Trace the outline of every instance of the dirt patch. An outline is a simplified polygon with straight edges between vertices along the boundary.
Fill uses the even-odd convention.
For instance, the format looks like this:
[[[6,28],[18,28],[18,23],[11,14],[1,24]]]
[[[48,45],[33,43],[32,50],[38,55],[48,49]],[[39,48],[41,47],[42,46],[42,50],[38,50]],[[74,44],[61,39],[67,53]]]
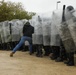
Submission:
[[[27,52],[25,52],[17,51],[15,55],[13,56],[15,57],[9,57],[9,55],[11,51],[0,51],[0,75],[76,75],[76,66],[70,66],[70,67],[65,65],[63,62],[55,62],[54,60],[50,60],[50,58],[49,57],[45,57],[39,58],[34,55],[36,54],[32,55],[28,55],[30,54]]]

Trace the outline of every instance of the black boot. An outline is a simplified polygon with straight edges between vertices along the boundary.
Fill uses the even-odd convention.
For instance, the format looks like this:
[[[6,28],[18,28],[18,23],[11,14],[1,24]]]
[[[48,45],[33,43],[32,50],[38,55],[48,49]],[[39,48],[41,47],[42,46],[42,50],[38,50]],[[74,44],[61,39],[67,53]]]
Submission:
[[[74,53],[72,52],[70,53],[69,54],[69,60],[67,64],[67,66],[74,66]]]
[[[63,62],[63,58],[59,57],[54,61],[59,62]]]
[[[60,50],[59,46],[54,46],[52,47],[52,51],[53,55],[50,57],[53,61],[54,60],[58,58],[60,54]]]
[[[51,53],[50,49],[51,50],[50,46],[44,46],[44,50],[45,52],[44,56],[49,56],[50,52]]]
[[[37,46],[36,44],[36,56],[40,55],[39,54],[38,44]]]
[[[66,65],[69,66],[74,66],[74,63],[72,62],[70,62]]]
[[[62,42],[62,40],[60,40],[60,53],[59,57],[54,61],[59,62],[61,62],[65,60],[67,60],[66,51],[64,46]]]
[[[43,52],[42,51],[42,46],[40,45],[39,44],[36,56],[38,57],[42,57]]]

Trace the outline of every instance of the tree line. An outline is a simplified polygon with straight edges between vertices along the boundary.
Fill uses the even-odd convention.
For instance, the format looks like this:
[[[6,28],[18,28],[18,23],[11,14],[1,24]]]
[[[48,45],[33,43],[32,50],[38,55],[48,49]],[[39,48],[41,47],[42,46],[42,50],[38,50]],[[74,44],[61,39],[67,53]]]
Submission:
[[[0,22],[7,20],[17,19],[21,19],[19,20],[24,19],[28,19],[28,20],[32,18],[33,14],[34,15],[36,14],[33,12],[29,12],[25,10],[21,2],[15,3],[16,2],[12,2],[10,1],[6,2],[3,0],[1,1],[0,2]]]

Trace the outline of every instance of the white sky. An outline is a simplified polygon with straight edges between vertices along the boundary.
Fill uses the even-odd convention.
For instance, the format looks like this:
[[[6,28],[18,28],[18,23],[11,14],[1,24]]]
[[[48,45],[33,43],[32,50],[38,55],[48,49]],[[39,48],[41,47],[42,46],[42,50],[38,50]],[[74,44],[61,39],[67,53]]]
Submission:
[[[73,7],[76,8],[76,0],[4,0],[6,1],[17,2],[21,2],[26,10],[29,12],[43,13],[48,12],[55,10],[57,5],[56,6],[57,2],[57,1],[61,1],[61,3],[58,3],[58,9],[62,8],[62,7],[64,4],[68,6],[69,5],[75,6]]]

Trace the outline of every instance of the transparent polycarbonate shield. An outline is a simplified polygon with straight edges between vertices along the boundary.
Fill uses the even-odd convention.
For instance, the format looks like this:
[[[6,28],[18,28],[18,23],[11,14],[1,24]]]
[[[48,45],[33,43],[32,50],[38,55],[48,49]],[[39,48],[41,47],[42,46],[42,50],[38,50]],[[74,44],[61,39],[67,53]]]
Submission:
[[[61,38],[64,45],[64,46],[67,52],[71,52],[74,51],[75,45],[70,32],[70,30],[69,31],[68,24],[66,23],[66,21],[62,22],[62,16],[60,15],[60,18],[59,15],[55,13],[55,16],[54,17],[55,17],[55,20],[57,20],[55,21],[56,24],[55,24],[59,34]],[[71,16],[70,17],[68,17],[69,14],[66,15],[66,12],[65,15],[66,15],[66,18],[65,19],[67,20],[71,18]],[[67,19],[66,19],[67,18]]]
[[[32,35],[32,43],[35,44],[36,44],[36,37],[35,33],[33,34]]]
[[[76,47],[76,19],[75,21],[76,18],[72,17],[71,19],[67,21],[69,30],[70,30],[70,32],[74,41]]]
[[[10,31],[10,26],[8,21],[4,21],[6,22],[3,22],[3,29],[5,41],[5,43],[11,42],[12,38],[11,39],[10,33],[11,29]]]
[[[43,44],[43,40],[42,29],[42,25],[41,21],[38,20],[37,24],[35,25],[37,26],[36,29],[36,34],[35,32],[36,36],[36,43],[39,44]]]
[[[3,44],[5,42],[4,35],[3,26],[3,22],[1,22],[0,25],[0,30],[1,34],[0,32],[1,36],[1,40]]]
[[[32,35],[32,42],[33,44],[37,44],[36,41],[36,17],[34,15],[31,20],[31,24],[34,28],[34,33]]]
[[[19,32],[20,37],[23,36],[23,31],[22,33],[24,24],[21,20],[17,20],[19,21],[16,21],[18,26]]]
[[[2,23],[2,28],[1,33],[2,43],[6,43],[11,41],[11,39],[9,39],[10,35],[9,27],[8,22],[9,21],[5,21],[3,22]]]
[[[29,42],[27,41],[25,41],[25,46],[29,46]]]
[[[20,39],[20,31],[18,25],[20,25],[16,22],[19,20],[13,20],[15,21],[11,21],[11,25],[12,33],[12,40],[13,42],[21,40]]]
[[[50,39],[51,39],[50,45],[53,46],[60,46],[60,36],[57,29],[56,24],[57,26],[56,22],[57,20],[55,18],[55,13],[53,12],[52,16],[51,29],[51,35]],[[59,20],[58,22],[60,22]]]
[[[23,29],[24,23],[25,25],[28,20],[27,19],[23,19],[18,21],[20,30],[20,36],[23,36]]]
[[[51,19],[46,17],[41,20],[43,20],[42,24],[43,36],[43,45],[45,46],[49,46],[50,44],[50,38],[51,34],[50,36],[51,26]]]
[[[2,43],[1,34],[0,36],[0,45]]]
[[[27,19],[23,19],[21,20],[24,25],[28,20]]]
[[[42,29],[42,21],[40,17],[41,16],[35,15],[32,19],[32,25],[34,26],[34,30],[35,36],[34,34],[35,38],[34,39],[36,44],[43,44],[43,40]]]
[[[34,26],[32,22],[32,19],[29,20],[30,25]]]
[[[2,36],[1,38],[2,34],[2,22],[0,22],[0,45],[2,42]]]
[[[60,36],[57,29],[54,24],[51,24],[51,38],[50,36],[51,40],[50,45],[53,46],[60,46]]]
[[[59,25],[57,25],[58,29],[60,35],[64,45],[67,52],[71,52],[74,51],[75,45],[72,37],[70,31],[68,27],[68,24],[65,22]]]

